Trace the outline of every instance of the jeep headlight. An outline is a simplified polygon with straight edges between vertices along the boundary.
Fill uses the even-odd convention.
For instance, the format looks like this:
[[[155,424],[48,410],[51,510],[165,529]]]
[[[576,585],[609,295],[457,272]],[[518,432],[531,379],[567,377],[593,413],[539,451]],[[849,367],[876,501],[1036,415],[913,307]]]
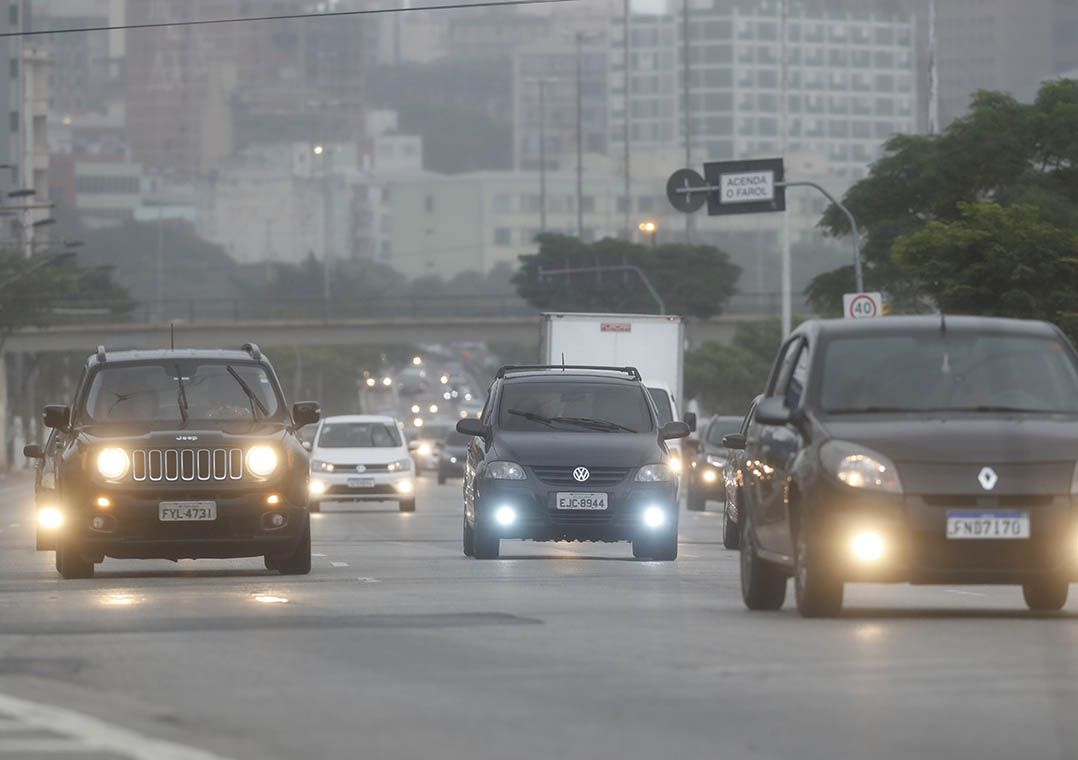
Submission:
[[[412,461],[410,458],[406,458],[392,462],[387,465],[387,470],[390,472],[397,472],[411,469]]]
[[[265,445],[257,445],[252,447],[247,451],[246,458],[246,465],[249,472],[255,476],[260,478],[264,478],[270,475],[276,470],[278,463],[278,456],[274,449]]]
[[[844,484],[853,488],[893,493],[902,493],[902,487],[895,465],[884,455],[852,443],[831,440],[825,443],[820,450],[820,456],[823,467]]]
[[[126,475],[130,466],[130,460],[126,452],[122,449],[114,447],[109,447],[101,450],[98,454],[96,464],[99,472],[106,480],[118,480]]]
[[[526,479],[526,475],[522,466],[516,463],[508,461],[492,461],[486,465],[484,472],[484,476],[489,479],[502,480],[522,480]]]
[[[674,480],[677,476],[677,472],[672,469],[668,463],[657,463],[646,465],[640,468],[635,477],[635,481],[640,482],[664,482]]]

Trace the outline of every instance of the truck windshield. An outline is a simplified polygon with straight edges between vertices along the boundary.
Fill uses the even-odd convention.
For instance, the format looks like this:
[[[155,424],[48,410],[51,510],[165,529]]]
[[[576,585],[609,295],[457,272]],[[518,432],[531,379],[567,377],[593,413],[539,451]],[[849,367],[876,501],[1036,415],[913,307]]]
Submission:
[[[827,344],[822,368],[820,403],[825,412],[835,414],[918,411],[1078,413],[1078,369],[1070,352],[1060,340],[1033,336],[1010,336],[953,332],[918,336],[882,336],[836,339]]]
[[[527,382],[509,383],[505,385],[500,404],[500,428],[507,430],[546,430],[606,432],[643,432],[653,430],[651,416],[645,398],[638,385],[592,382]]]
[[[95,374],[85,397],[84,420],[90,423],[138,423],[164,427],[182,427],[194,421],[227,422],[231,421],[282,420],[282,410],[270,377],[263,367],[239,363],[193,361],[188,359],[103,367]]]
[[[663,388],[654,387],[647,389],[656,408],[660,425],[673,421],[673,412],[669,393]]]

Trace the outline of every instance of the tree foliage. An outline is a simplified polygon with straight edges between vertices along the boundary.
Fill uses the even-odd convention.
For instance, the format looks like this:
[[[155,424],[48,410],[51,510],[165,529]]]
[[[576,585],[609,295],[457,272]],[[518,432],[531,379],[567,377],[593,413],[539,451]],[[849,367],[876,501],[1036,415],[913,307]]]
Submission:
[[[638,275],[631,271],[616,271],[611,268],[625,265],[639,267],[665,302],[667,312],[700,318],[708,318],[718,314],[734,292],[741,271],[723,251],[711,246],[674,244],[651,247],[609,238],[590,244],[565,235],[545,234],[538,237],[540,247],[537,254],[520,256],[522,266],[512,279],[521,297],[537,308],[550,311],[658,313],[658,304]],[[540,276],[540,270],[586,269],[595,267],[612,269],[608,272],[582,272],[565,275]]]
[[[687,397],[696,399],[706,411],[717,414],[744,415],[754,397],[763,391],[774,358],[781,344],[781,324],[777,321],[740,322],[729,345],[706,340],[699,347],[686,353],[685,362],[685,392]]]
[[[982,91],[975,96],[969,113],[937,135],[896,135],[886,144],[883,156],[873,164],[868,177],[852,186],[844,196],[844,204],[851,210],[862,229],[866,288],[888,292],[893,306],[901,310],[918,310],[932,292],[919,280],[919,274],[892,255],[896,240],[918,232],[933,222],[948,224],[961,219],[968,204],[990,202],[1004,207],[1023,204],[1037,207],[1040,219],[1061,228],[1078,229],[1078,80],[1055,80],[1043,84],[1034,103],[1024,105],[1005,93]],[[837,313],[843,292],[852,288],[852,266],[815,277],[805,292],[819,313]],[[849,234],[848,221],[837,207],[828,208],[820,225],[833,235]]]

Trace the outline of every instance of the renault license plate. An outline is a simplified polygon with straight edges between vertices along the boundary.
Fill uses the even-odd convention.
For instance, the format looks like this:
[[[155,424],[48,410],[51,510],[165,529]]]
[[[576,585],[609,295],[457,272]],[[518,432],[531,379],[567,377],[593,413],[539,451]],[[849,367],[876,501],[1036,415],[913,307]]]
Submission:
[[[349,488],[373,488],[375,484],[374,477],[362,477],[360,478],[349,478],[347,484]]]
[[[1030,519],[1027,511],[947,511],[947,538],[955,540],[971,540],[1028,539],[1030,535]]]
[[[212,501],[173,501],[173,502],[159,502],[159,520],[163,522],[208,521],[213,521],[217,519],[216,502]]]
[[[600,511],[608,509],[608,494],[592,492],[558,492],[556,496],[556,505],[558,510],[582,510]]]

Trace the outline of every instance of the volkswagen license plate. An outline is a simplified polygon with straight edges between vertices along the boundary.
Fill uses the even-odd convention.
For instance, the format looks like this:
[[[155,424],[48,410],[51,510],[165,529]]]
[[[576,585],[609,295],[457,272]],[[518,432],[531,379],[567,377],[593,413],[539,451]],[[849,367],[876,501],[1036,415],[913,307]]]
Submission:
[[[1026,539],[1030,537],[1030,521],[1028,511],[952,511],[947,512],[947,538],[956,540],[973,539]]]
[[[359,478],[349,478],[347,484],[349,488],[373,488],[375,484],[374,477],[361,477]]]
[[[214,521],[217,517],[215,501],[174,501],[173,502],[159,502],[159,520],[166,522],[199,521]]]
[[[608,494],[591,492],[558,492],[556,496],[556,505],[558,510],[586,510],[599,511],[608,509]]]

